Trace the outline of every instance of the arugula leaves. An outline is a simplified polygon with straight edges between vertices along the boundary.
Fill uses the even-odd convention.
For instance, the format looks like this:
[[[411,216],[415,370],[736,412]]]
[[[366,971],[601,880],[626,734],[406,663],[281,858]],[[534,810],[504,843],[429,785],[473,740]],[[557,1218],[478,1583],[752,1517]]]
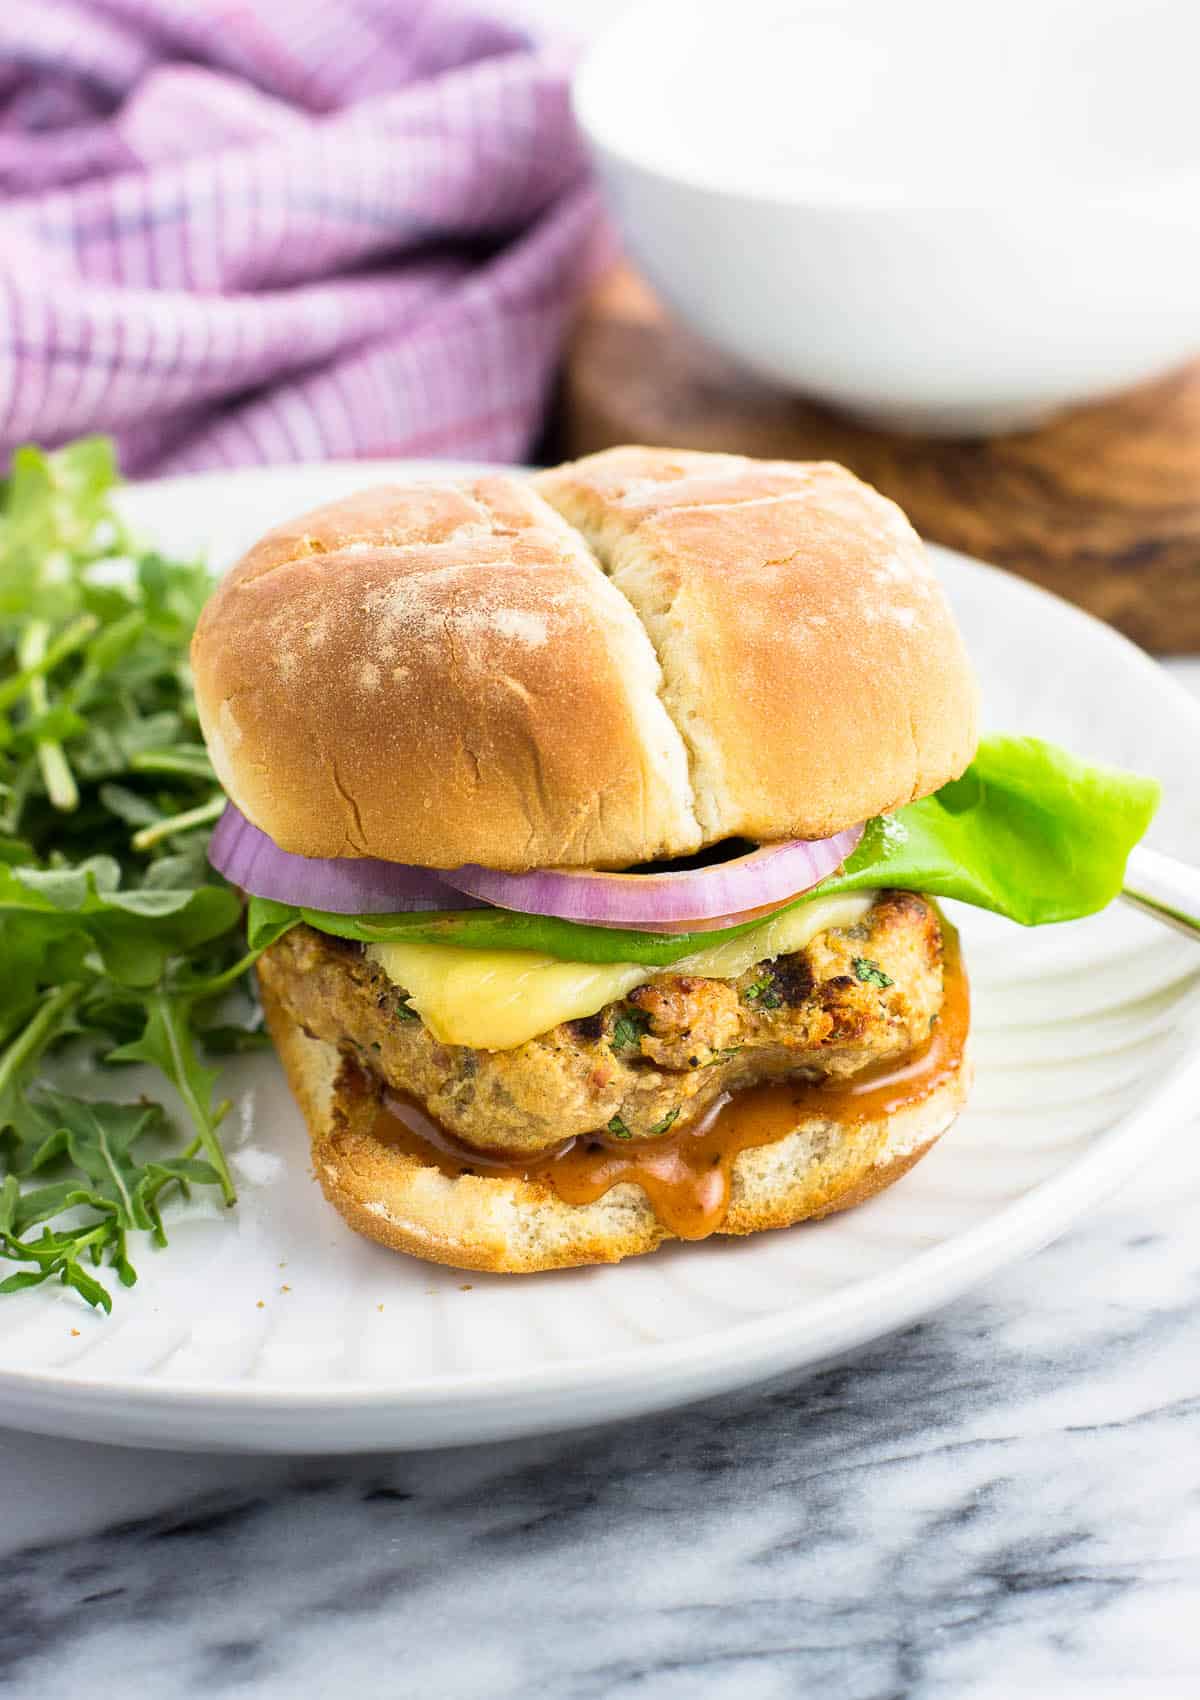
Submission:
[[[111,1312],[111,1294],[84,1266],[110,1264],[126,1287],[137,1279],[127,1251],[127,1233],[134,1229],[148,1230],[160,1246],[167,1243],[159,1205],[164,1191],[193,1184],[214,1185],[221,1179],[211,1164],[190,1158],[165,1156],[143,1160],[135,1148],[152,1137],[160,1147],[170,1134],[165,1112],[157,1104],[122,1104],[85,1101],[45,1088],[23,1100],[9,1135],[16,1134],[16,1159],[0,1187],[0,1246],[8,1259],[34,1265],[0,1281],[0,1294],[18,1292],[56,1277],[94,1305]],[[67,1167],[73,1177],[23,1191],[18,1180]],[[69,1213],[73,1220],[56,1230],[47,1224]]]
[[[187,663],[189,637],[212,582],[203,566],[139,551],[109,503],[116,476],[110,445],[96,438],[51,455],[20,449],[0,493],[0,963],[0,1258],[19,1267],[0,1286],[6,1294],[56,1278],[97,1307],[111,1308],[109,1289],[89,1270],[108,1265],[125,1285],[137,1278],[126,1248],[129,1232],[142,1229],[165,1245],[161,1207],[167,1193],[211,1185],[230,1203],[235,1192],[218,1133],[227,1105],[217,1100],[217,1073],[202,1057],[262,1044],[263,1034],[223,1008],[253,961],[240,934],[240,899],[206,864],[208,827],[224,804],[202,744]],[[85,1042],[103,1064],[149,1063],[176,1089],[191,1130],[177,1135],[160,1104],[90,1101],[37,1084],[45,1054],[67,1041]]]

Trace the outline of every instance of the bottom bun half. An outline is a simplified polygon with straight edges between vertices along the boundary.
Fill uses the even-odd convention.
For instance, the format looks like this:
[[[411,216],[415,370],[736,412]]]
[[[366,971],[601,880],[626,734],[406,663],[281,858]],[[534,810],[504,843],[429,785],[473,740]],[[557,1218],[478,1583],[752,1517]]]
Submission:
[[[466,1175],[453,1178],[375,1136],[376,1101],[353,1084],[356,1072],[333,1044],[308,1036],[264,984],[261,988],[265,1017],[294,1095],[309,1126],[315,1175],[326,1196],[354,1230],[391,1248],[455,1268],[502,1273],[529,1273],[582,1265],[610,1263],[650,1251],[676,1236],[661,1224],[641,1186],[618,1183],[593,1204],[566,1204],[548,1185],[514,1176]],[[923,1100],[888,1117],[849,1127],[816,1116],[800,1117],[794,1131],[771,1143],[742,1151],[734,1160],[730,1206],[719,1232],[739,1236],[822,1217],[863,1202],[904,1175],[952,1124],[970,1088],[970,1062],[965,1057],[955,1074]]]

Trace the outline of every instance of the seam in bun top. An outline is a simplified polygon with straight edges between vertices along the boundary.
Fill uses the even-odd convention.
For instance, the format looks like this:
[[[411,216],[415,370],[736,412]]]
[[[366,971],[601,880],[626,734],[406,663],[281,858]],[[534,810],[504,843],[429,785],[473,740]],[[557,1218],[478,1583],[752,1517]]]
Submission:
[[[247,816],[285,850],[312,856],[367,855],[437,867],[627,866],[735,836],[761,840],[821,837],[931,791],[966,768],[976,745],[976,690],[955,623],[914,531],[897,507],[839,467],[633,447],[610,450],[526,480],[499,472],[467,483],[390,484],[318,509],[267,533],[216,588],[192,643],[199,713],[221,784]]]

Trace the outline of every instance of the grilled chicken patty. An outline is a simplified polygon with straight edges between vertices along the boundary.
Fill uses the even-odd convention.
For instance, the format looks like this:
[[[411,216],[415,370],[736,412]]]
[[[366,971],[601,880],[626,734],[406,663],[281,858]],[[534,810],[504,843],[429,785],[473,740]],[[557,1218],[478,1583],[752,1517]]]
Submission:
[[[693,1123],[723,1093],[768,1080],[851,1076],[873,1062],[902,1056],[926,1039],[943,1000],[942,937],[937,912],[928,900],[906,892],[886,892],[856,926],[827,930],[800,952],[760,963],[733,981],[663,973],[586,1019],[567,1022],[511,1050],[494,1052],[441,1044],[403,1003],[404,993],[354,945],[299,925],[263,954],[257,972],[305,1031],[350,1052],[387,1085],[414,1096],[450,1133],[482,1150],[533,1154],[575,1136],[610,1128],[641,1141]]]

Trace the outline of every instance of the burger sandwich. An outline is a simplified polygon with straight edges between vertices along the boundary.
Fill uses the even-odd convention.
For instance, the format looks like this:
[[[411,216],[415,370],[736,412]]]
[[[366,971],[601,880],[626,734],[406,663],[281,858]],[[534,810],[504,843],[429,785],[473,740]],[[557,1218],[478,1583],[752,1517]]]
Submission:
[[[309,513],[268,533],[218,586],[196,631],[192,658],[204,736],[229,803],[209,852],[216,867],[243,891],[266,1019],[311,1134],[316,1179],[353,1228],[402,1251],[465,1268],[521,1272],[618,1260],[671,1239],[784,1227],[857,1204],[902,1176],[951,1125],[970,1088],[968,988],[955,933],[938,899],[963,901],[1033,925],[1099,910],[1120,890],[1126,857],[1155,810],[1156,786],[1025,737],[979,736],[977,690],[953,617],[916,534],[898,508],[840,468],[627,446],[534,476],[388,485]]]

